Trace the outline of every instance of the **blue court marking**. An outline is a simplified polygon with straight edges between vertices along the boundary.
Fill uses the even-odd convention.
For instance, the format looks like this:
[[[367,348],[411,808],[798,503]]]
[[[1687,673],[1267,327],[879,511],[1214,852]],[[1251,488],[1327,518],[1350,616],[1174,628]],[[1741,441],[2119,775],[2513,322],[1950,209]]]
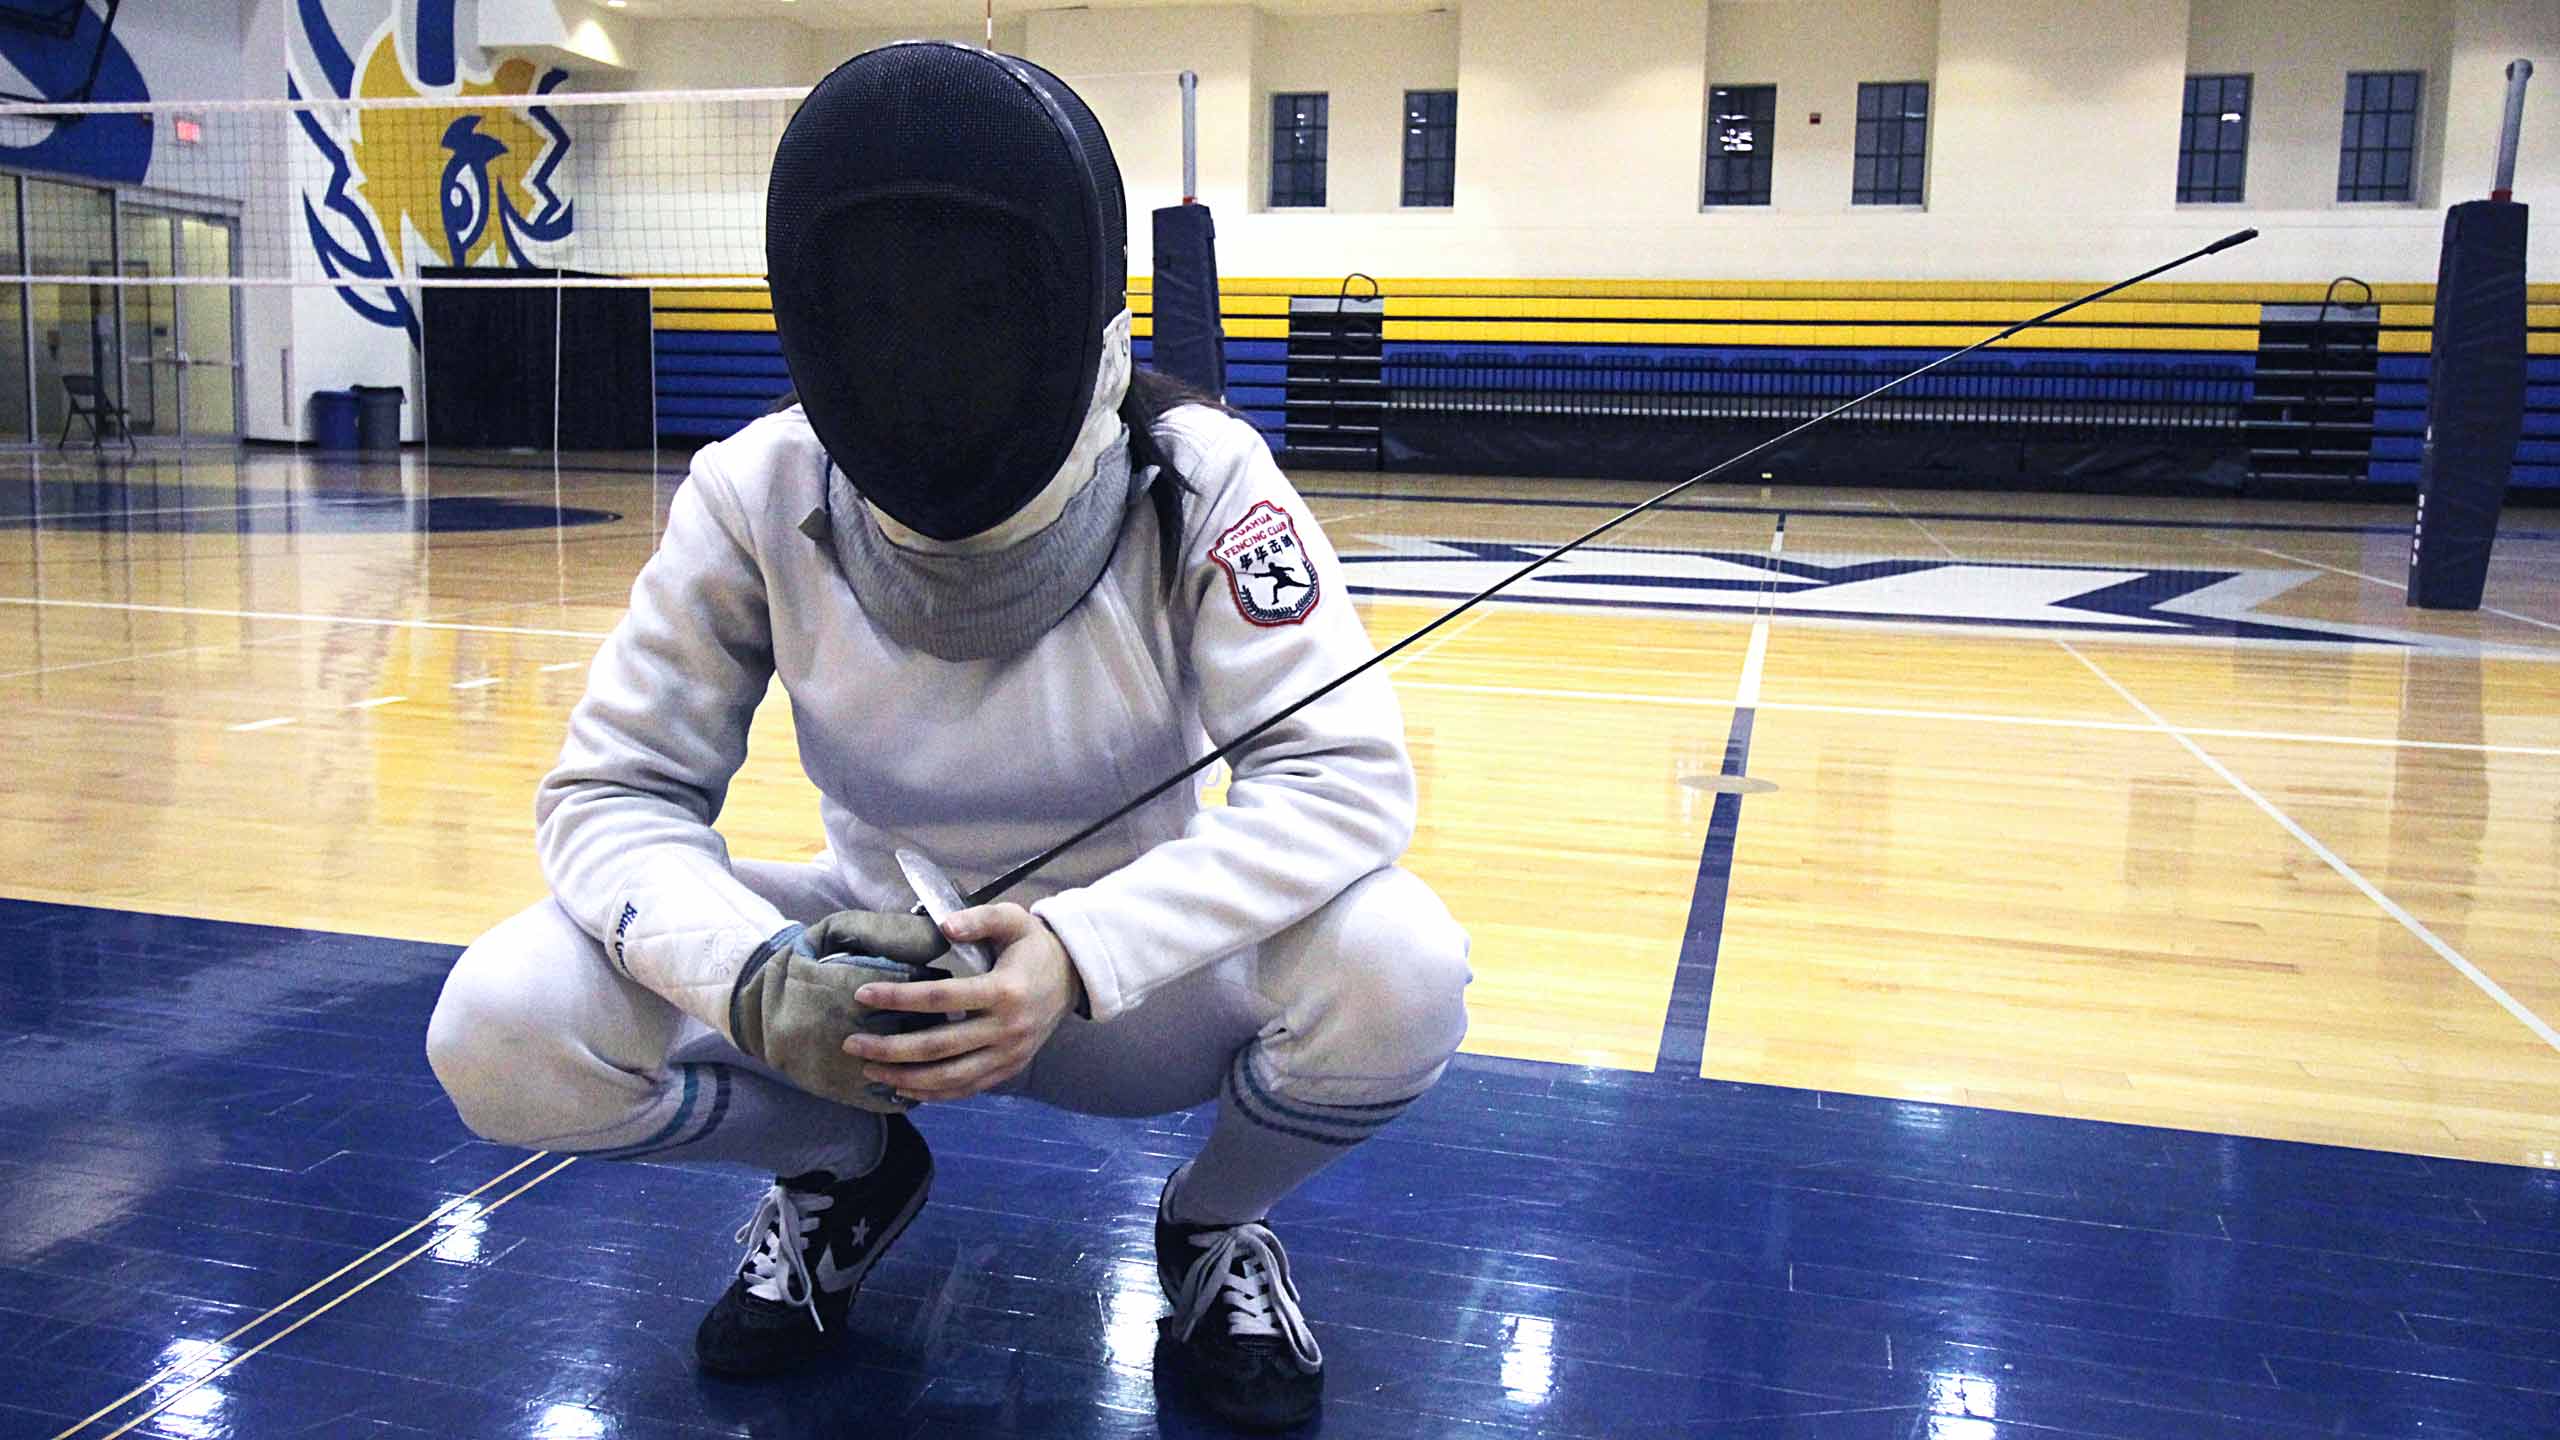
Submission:
[[[1326,1440],[1741,1437],[1835,1440],[2313,1440],[2344,1436],[2547,1440],[2560,1365],[2560,1173],[1750,1085],[1462,1056],[1442,1084],[1275,1213],[1329,1362]],[[440,1222],[433,1249],[195,1393],[142,1435],[834,1437],[849,1423],[889,1440],[1214,1434],[1178,1387],[1157,1387],[1149,1216],[1164,1174],[1201,1141],[1213,1110],[1118,1121],[986,1100],[921,1113],[940,1168],[933,1201],[868,1281],[839,1359],[791,1383],[734,1386],[692,1373],[692,1326],[738,1261],[730,1235],[758,1194],[738,1170],[582,1161],[487,1217]],[[12,1338],[0,1433],[48,1436],[524,1158],[464,1133],[427,1072],[418,1042],[452,947],[0,900],[0,1322]]]
[[[1666,1077],[1698,1077],[1701,1071],[1721,935],[1729,894],[1743,795],[1719,792],[1714,799],[1678,960],[1654,1073]],[[1736,707],[1720,774],[1735,778],[1746,774],[1756,710],[1752,707]]]
[[[1893,624],[2023,629],[2069,633],[2150,635],[2184,639],[2203,638],[2278,641],[2301,644],[2406,646],[2419,637],[2398,638],[2375,634],[2346,634],[2259,621],[2152,611],[2140,604],[2139,579],[2092,592],[2053,607],[2083,611],[2095,617],[2086,622],[1976,614],[1908,613],[1868,609],[1789,606],[1782,613],[1790,618]],[[1720,587],[1687,587],[1674,582],[1629,582],[1629,587],[1656,583],[1682,598],[1616,599],[1542,593],[1499,595],[1491,603],[1514,603],[1589,608],[1729,615],[1758,613],[1766,603],[1744,592],[1729,600],[1699,597]],[[1352,594],[1378,598],[1450,600],[1471,592],[1449,589],[1351,584]],[[1398,556],[1345,556],[1343,562],[1406,559]],[[2125,608],[2109,612],[2096,602],[2124,600]],[[2153,597],[2153,604],[2188,592],[2182,590]],[[1973,562],[1955,562],[1975,569]]]
[[[372,532],[493,533],[609,524],[624,518],[613,511],[561,506],[519,497],[463,495],[413,499],[398,495],[242,489],[227,499],[172,486],[165,506],[157,484],[116,480],[45,482],[40,497],[35,484],[0,480],[0,530],[23,529],[88,533],[270,533],[279,532],[368,533]]]
[[[2273,521],[2219,521],[2056,515],[2035,515],[1986,512],[1900,510],[1883,512],[1792,502],[1785,512],[1831,519],[1873,519],[1887,523],[1905,520],[1990,523],[2024,526],[2072,526],[2219,531],[2406,535],[2411,525],[2386,523],[2355,525]],[[1406,504],[1487,505],[1550,508],[1624,510],[1633,502],[1600,499],[1526,498],[1485,495],[1419,495],[1377,490],[1299,489],[1303,498]],[[1658,510],[1719,514],[1771,515],[1782,513],[1780,506],[1741,503],[1672,502]],[[2540,540],[2560,539],[2560,531],[2501,527],[2501,538]]]
[[[1668,1077],[1700,1077],[1722,931],[1728,901],[1743,795],[1738,792],[1718,792],[1713,801],[1665,1018],[1653,1073]],[[1731,778],[1746,777],[1760,684],[1756,676],[1743,677],[1719,774]],[[1745,558],[1764,567],[1759,586],[1764,601],[1781,579],[1798,578],[1782,557],[1787,513],[1777,514],[1769,554]],[[1755,626],[1745,669],[1754,670],[1765,658],[1766,624]]]

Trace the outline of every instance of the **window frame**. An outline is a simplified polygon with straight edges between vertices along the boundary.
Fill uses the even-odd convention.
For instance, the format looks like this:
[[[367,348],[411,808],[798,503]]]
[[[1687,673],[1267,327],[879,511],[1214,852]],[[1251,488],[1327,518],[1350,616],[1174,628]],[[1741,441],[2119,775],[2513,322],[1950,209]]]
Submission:
[[[1400,182],[1400,208],[1436,210],[1454,208],[1455,154],[1459,93],[1455,87],[1405,90],[1404,94],[1403,153]],[[1436,192],[1441,198],[1416,199],[1416,166],[1422,167],[1426,182],[1437,175],[1441,188]],[[1446,118],[1417,113],[1417,100],[1432,101],[1445,97],[1447,104]],[[1428,155],[1433,139],[1445,137],[1445,156]],[[1418,140],[1427,153],[1417,156],[1414,152]]]
[[[2339,159],[2340,176],[2332,202],[2339,206],[2414,206],[2420,203],[2427,73],[2424,69],[2347,71],[2342,102]],[[2379,112],[2360,109],[2359,82],[2379,78],[2411,80],[2411,100],[2405,111],[2391,101]],[[2378,187],[2345,178],[2352,158],[2376,152],[2383,156],[2385,178]],[[2388,169],[2391,155],[2406,149],[2406,171],[2402,195],[2354,196],[2344,193],[2351,189],[2389,188]],[[2385,142],[2379,147],[2349,142],[2350,130],[2378,114],[2385,124]],[[2409,119],[2406,147],[2388,143],[2389,120],[2404,115]]]
[[[1934,110],[1930,80],[1859,82],[1853,124],[1851,207],[1855,208],[1925,210],[1927,203],[1927,171]],[[1890,155],[1865,149],[1866,130],[1872,122],[1882,134],[1884,91],[1894,91],[1903,108],[1897,121],[1896,148]],[[1892,199],[1875,198],[1883,188],[1872,183],[1861,186],[1858,180],[1860,164],[1874,165],[1886,160],[1894,161],[1898,171]],[[1919,92],[1924,111],[1918,120],[1922,136],[1917,151],[1901,148],[1909,140],[1909,94]],[[1877,94],[1879,113],[1871,117],[1866,111],[1869,94]],[[1908,167],[1916,163],[1920,170],[1919,178],[1906,182]]]
[[[1709,83],[1705,111],[1707,130],[1702,148],[1699,188],[1700,210],[1764,210],[1774,208],[1774,145],[1777,122],[1777,83]],[[1766,118],[1746,112],[1735,117],[1759,127],[1754,133],[1755,148],[1747,151],[1719,150],[1717,95],[1766,95],[1768,103]],[[1746,165],[1757,170],[1757,186],[1728,186],[1718,189],[1714,182],[1719,161],[1730,161],[1743,156]],[[1731,105],[1748,101],[1728,101]]]
[[[1326,91],[1290,91],[1271,93],[1269,170],[1265,191],[1267,210],[1322,210],[1330,207],[1329,172],[1330,94]],[[1284,143],[1311,133],[1316,139],[1314,155],[1289,154]],[[1301,104],[1312,101],[1315,114],[1311,123],[1303,113],[1295,113]],[[1283,182],[1284,166],[1292,179],[1285,195],[1298,198],[1312,193],[1314,199],[1284,198]],[[1304,170],[1311,168],[1315,179],[1311,189],[1305,183]]]
[[[2254,121],[2255,73],[2213,73],[2186,75],[2182,101],[2179,156],[2175,188],[2177,204],[2204,206],[2247,205],[2248,159]],[[2243,86],[2237,146],[2223,143],[2221,116],[2230,112],[2230,86],[2235,82]],[[2216,177],[2199,187],[2188,176],[2192,162],[2210,156],[2216,163]],[[2218,175],[2221,157],[2237,154],[2240,174],[2235,185],[2225,186]],[[2213,149],[2201,148],[2194,143],[2197,123],[2211,116],[2215,129]],[[2214,82],[2216,100],[2210,107],[2198,109],[2198,88],[2202,82]],[[2226,197],[2219,193],[2227,188],[2234,192]]]

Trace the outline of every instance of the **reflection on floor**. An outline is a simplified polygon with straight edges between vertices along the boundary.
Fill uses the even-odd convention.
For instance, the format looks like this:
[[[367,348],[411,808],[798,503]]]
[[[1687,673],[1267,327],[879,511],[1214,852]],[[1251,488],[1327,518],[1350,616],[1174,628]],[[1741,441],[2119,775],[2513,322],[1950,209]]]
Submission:
[[[1330,1361],[1326,1436],[2291,1437],[2546,1436],[2560,1365],[2560,1174],[1632,1073],[1470,1058],[1394,1130],[1355,1152],[1278,1216]],[[986,1101],[926,1113],[942,1172],[934,1203],[871,1282],[837,1368],[802,1382],[753,1388],[699,1379],[688,1364],[691,1323],[734,1259],[728,1237],[755,1187],[741,1174],[529,1158],[468,1137],[426,1075],[417,1040],[451,950],[417,943],[0,902],[0,1094],[0,1307],[15,1338],[4,1415],[10,1433],[163,1436],[1080,1436],[1208,1433],[1182,1395],[1157,1393],[1149,1218],[1159,1180],[1201,1137],[1204,1114],[1117,1123]]]

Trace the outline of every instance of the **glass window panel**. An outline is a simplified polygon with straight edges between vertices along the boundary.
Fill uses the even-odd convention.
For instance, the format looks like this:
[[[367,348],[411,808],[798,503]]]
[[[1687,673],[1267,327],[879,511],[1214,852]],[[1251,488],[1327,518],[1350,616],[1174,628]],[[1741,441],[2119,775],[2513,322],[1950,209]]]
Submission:
[[[1270,203],[1273,207],[1324,205],[1324,164],[1327,144],[1326,115],[1329,97],[1321,93],[1274,94]]]
[[[1774,138],[1775,86],[1712,86],[1709,93],[1706,179],[1702,204],[1767,204]]]
[[[34,329],[38,434],[56,434],[68,411],[62,377],[78,374],[94,378],[111,397],[120,396],[112,288],[75,285],[31,286],[27,302]],[[28,178],[24,183],[29,273],[109,275],[113,266],[113,201],[106,190]]]
[[[2406,189],[2410,180],[2411,156],[2404,152],[2393,151],[2385,156],[2383,184],[2397,192],[2393,198],[2406,198]]]
[[[2393,76],[2390,102],[2394,108],[2413,110],[2417,104],[2419,77],[2415,72],[2404,72]]]
[[[1867,82],[1860,84],[1861,110],[1873,109],[1876,119],[1859,123],[1854,143],[1856,159],[1873,163],[1854,170],[1852,204],[1921,204],[1927,140],[1927,84],[1906,82]]]
[[[0,441],[32,439],[27,393],[26,355],[23,341],[26,298],[22,285],[0,285]],[[15,178],[0,174],[0,258],[11,272],[22,273],[17,246],[18,190]]]
[[[2389,117],[2385,143],[2396,149],[2413,149],[2415,116],[2411,113],[2397,113]]]

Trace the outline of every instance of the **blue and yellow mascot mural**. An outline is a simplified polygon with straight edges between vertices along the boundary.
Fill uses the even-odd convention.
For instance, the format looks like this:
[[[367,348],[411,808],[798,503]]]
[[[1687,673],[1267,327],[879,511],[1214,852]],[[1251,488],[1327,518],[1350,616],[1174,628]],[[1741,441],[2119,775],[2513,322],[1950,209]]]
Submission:
[[[568,131],[546,105],[472,106],[477,97],[547,95],[568,77],[516,57],[474,76],[463,58],[460,31],[468,0],[397,0],[397,4],[294,0],[299,34],[295,72],[309,68],[311,82],[340,99],[454,99],[454,105],[365,109],[340,122],[324,107],[296,112],[304,136],[325,163],[301,196],[305,227],[322,270],[340,283],[336,292],[359,316],[419,338],[418,318],[399,281],[424,266],[534,267],[574,230],[574,206],[554,186],[572,144]],[[289,94],[311,94],[301,73],[288,73]],[[368,28],[347,20],[351,12],[369,12],[380,18]]]
[[[107,29],[99,14],[84,4],[64,17],[69,34],[58,35],[31,28],[0,27],[0,57],[37,95],[56,100],[84,100],[92,103],[148,101],[152,98],[144,76],[124,43]],[[74,124],[29,126],[34,135],[0,134],[0,165],[18,169],[79,175],[103,181],[140,184],[149,176],[154,136],[150,116],[135,113],[91,115]]]

